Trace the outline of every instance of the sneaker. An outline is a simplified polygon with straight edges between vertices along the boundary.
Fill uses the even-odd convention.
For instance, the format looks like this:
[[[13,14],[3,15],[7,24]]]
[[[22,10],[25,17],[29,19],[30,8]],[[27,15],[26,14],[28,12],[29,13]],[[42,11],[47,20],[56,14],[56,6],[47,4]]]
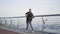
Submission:
[[[24,31],[27,32],[28,32],[28,30]]]
[[[33,30],[32,32],[34,32]]]

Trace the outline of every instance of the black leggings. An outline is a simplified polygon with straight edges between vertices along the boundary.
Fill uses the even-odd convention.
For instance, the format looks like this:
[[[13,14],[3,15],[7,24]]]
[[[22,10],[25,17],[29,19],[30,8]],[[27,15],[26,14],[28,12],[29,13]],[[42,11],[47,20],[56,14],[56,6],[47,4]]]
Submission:
[[[26,28],[28,31],[28,26],[30,23],[30,27],[32,28],[33,31],[32,23],[31,25],[31,20],[27,21],[26,22]]]

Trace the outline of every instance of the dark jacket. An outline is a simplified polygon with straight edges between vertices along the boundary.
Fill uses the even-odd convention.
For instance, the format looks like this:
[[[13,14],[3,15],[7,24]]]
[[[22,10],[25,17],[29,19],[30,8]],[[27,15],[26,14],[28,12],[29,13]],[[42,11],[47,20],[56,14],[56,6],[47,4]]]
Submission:
[[[33,19],[34,17],[32,12],[28,12],[24,15],[26,15],[26,19],[27,21],[30,20],[32,21],[32,17]]]

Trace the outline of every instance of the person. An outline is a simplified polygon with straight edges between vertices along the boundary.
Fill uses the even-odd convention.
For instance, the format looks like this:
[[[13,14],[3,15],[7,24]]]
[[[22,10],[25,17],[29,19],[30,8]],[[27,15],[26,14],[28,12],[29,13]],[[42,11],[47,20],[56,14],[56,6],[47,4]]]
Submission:
[[[32,29],[33,32],[33,28],[31,22],[34,17],[33,12],[32,14],[31,9],[29,9],[29,12],[25,13],[26,17],[26,24],[27,24],[26,28],[28,31],[28,26],[30,23],[30,26]]]

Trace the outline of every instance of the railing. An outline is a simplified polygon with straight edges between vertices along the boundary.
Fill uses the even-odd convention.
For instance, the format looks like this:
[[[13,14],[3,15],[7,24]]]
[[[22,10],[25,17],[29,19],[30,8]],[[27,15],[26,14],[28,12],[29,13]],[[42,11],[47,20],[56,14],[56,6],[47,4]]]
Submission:
[[[59,22],[60,23],[60,18],[59,17],[60,17],[60,14],[51,14],[51,15],[36,15],[35,18],[33,19],[33,21],[32,21],[32,26],[36,26],[34,28],[37,28],[37,25],[39,25],[40,24],[40,28],[39,28],[43,33],[44,29],[46,29],[48,27],[50,28],[51,27],[53,29],[52,27],[54,27],[58,25],[53,22],[56,22],[56,23]],[[7,26],[7,27],[13,27],[13,28],[23,28],[26,27],[26,19],[25,16],[18,16],[18,17],[2,17],[0,18],[0,24],[4,25],[4,26]],[[47,25],[47,24],[50,24],[50,26]],[[51,26],[51,23],[53,26]],[[55,25],[53,25],[54,23]],[[49,22],[51,22],[49,23]],[[36,20],[37,19],[37,20]],[[52,23],[53,23],[53,24]],[[47,25],[47,26],[46,25]],[[60,27],[60,26],[59,27]]]

